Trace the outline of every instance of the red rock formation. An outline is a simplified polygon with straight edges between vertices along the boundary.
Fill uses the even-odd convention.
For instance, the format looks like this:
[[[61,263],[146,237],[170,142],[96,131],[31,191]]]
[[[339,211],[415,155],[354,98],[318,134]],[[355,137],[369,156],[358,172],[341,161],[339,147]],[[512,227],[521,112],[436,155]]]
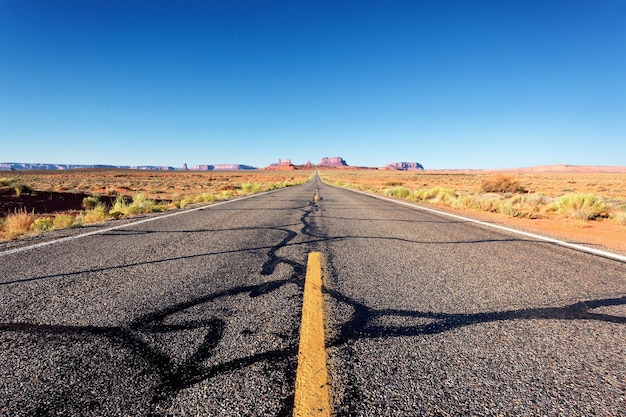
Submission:
[[[293,170],[298,169],[292,164],[290,159],[278,159],[278,163],[273,163],[269,166],[261,169],[266,170]]]
[[[343,167],[347,167],[348,165],[344,159],[340,157],[324,157],[321,161],[317,166],[324,167],[330,167],[334,168]]]

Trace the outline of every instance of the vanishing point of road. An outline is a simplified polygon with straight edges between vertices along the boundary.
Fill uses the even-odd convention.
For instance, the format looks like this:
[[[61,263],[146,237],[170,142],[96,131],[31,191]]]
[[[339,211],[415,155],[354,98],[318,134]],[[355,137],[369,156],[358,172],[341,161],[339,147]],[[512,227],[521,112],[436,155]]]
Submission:
[[[341,416],[457,415],[600,416],[626,415],[626,263],[623,258],[598,254],[330,186],[316,178],[304,185],[179,212],[73,230],[0,246],[0,416],[190,416],[228,415],[288,416],[294,413],[303,299],[309,254],[319,254],[322,277],[323,341],[328,377],[329,406],[324,412]],[[51,241],[60,234],[76,236]]]

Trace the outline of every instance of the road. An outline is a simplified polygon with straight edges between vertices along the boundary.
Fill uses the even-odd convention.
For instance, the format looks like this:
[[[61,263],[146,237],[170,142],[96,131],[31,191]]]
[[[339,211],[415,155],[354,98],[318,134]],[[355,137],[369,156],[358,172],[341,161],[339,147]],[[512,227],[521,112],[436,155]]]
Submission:
[[[174,215],[156,217],[118,228],[105,225],[100,233],[24,250],[0,253],[0,416],[56,415],[77,416],[292,415],[303,287],[308,253],[319,250],[325,259],[326,344],[333,413],[337,415],[626,415],[626,262],[616,260],[324,185],[316,179],[308,184]]]

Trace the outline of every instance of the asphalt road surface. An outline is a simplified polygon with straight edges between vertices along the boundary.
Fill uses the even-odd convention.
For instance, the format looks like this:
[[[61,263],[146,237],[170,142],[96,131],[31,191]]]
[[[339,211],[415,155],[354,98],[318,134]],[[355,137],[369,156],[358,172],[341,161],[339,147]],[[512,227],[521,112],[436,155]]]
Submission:
[[[450,415],[626,415],[626,262],[615,260],[327,186],[316,179],[308,184],[170,216],[160,216],[114,229],[108,223],[100,233],[20,251],[0,252],[0,416],[113,416],[288,415],[292,414],[304,275],[308,253],[319,250],[325,258],[326,339],[333,414],[347,416]]]

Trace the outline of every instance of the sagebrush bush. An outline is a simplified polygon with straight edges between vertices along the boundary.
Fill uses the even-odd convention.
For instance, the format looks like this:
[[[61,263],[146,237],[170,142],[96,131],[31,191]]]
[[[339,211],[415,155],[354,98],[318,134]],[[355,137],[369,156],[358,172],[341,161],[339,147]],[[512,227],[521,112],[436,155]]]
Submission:
[[[257,193],[263,191],[263,185],[261,184],[252,183],[246,182],[241,185],[241,188],[244,194],[248,194]]]
[[[89,210],[94,209],[99,202],[99,198],[92,196],[87,196],[89,197],[85,197],[82,201],[82,207],[87,210]]]
[[[0,178],[0,189],[7,190],[12,190],[16,197],[20,197],[22,193],[27,192],[33,192],[34,190],[30,187],[21,183],[13,178],[8,178]]]
[[[435,203],[451,203],[455,199],[457,195],[454,190],[448,189],[441,187],[435,187],[435,188],[424,190],[419,190],[413,193],[413,199],[416,201],[422,201]]]
[[[69,228],[73,226],[74,226],[75,221],[75,217],[71,215],[67,214],[59,214],[54,217],[53,222],[53,229],[62,229]]]
[[[35,214],[24,209],[21,209],[7,215],[4,221],[3,227],[3,231],[10,239],[14,239],[31,231],[31,225],[36,218]]]
[[[111,209],[108,214],[114,218],[118,218],[126,216],[130,216],[140,214],[145,214],[165,210],[165,206],[156,204],[154,200],[149,199],[142,193],[137,193],[130,203],[123,195],[118,195]]]
[[[183,198],[179,203],[179,206],[180,208],[184,208],[190,204],[192,204],[194,200],[192,198],[188,197],[187,198]],[[232,194],[232,191],[228,191],[231,192]]]
[[[405,199],[411,196],[411,192],[407,189],[404,187],[397,187],[392,189],[388,189],[384,191],[384,194],[388,196]]]
[[[123,195],[117,195],[112,207],[109,211],[109,215],[110,215],[114,218],[118,218],[122,217],[126,215],[128,211],[129,204],[126,199]]]
[[[109,218],[109,214],[106,206],[103,203],[99,202],[90,210],[85,211],[82,216],[82,221],[85,223],[95,223],[104,221]]]
[[[37,217],[39,218],[35,218],[31,226],[32,230],[35,232],[39,233],[47,231],[52,230],[54,226],[54,222],[52,218],[50,217]]]
[[[607,205],[601,198],[597,197],[593,194],[567,194],[549,205],[549,209],[572,218],[575,218],[581,220],[593,220],[604,215],[607,209]]]
[[[129,215],[142,214],[154,212],[154,209],[156,205],[155,201],[147,198],[145,194],[139,193],[134,196],[132,203],[128,207],[128,212],[125,214]]]
[[[483,192],[506,193],[506,192],[515,193],[522,193],[526,192],[526,191],[519,181],[510,176],[502,174],[497,174],[493,176],[485,179],[484,179],[482,183],[481,188]]]

